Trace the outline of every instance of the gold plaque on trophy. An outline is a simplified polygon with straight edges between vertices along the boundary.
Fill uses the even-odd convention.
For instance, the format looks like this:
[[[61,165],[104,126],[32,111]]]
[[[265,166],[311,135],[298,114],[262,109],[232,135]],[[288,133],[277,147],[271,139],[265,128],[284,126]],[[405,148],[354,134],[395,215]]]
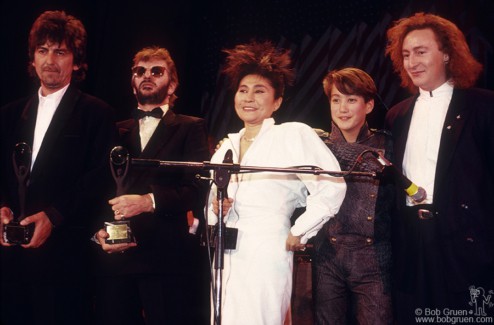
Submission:
[[[106,239],[106,243],[110,244],[127,243],[134,241],[131,230],[130,226],[130,222],[127,220],[118,220],[120,221],[105,222],[105,231],[110,235]]]

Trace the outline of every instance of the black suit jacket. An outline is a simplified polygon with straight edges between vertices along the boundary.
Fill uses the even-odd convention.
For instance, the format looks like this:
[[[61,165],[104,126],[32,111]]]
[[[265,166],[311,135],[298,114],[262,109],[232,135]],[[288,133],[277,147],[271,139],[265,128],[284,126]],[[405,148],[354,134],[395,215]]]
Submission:
[[[453,291],[466,291],[470,285],[483,286],[490,289],[494,287],[494,214],[493,210],[494,192],[494,92],[480,89],[460,90],[455,87],[445,120],[440,142],[439,154],[436,169],[433,207],[438,212],[434,220],[437,245],[426,248],[439,256],[448,288]],[[394,137],[395,165],[401,169],[409,129],[415,101],[417,97],[412,97],[398,104],[388,112],[386,122]],[[410,245],[404,239],[404,233],[410,230],[403,227],[403,210],[405,203],[405,195],[403,189],[398,189],[398,213],[394,221],[397,225],[394,236],[398,254],[403,246]],[[397,270],[398,274],[415,271],[414,270]],[[398,259],[407,259],[407,256],[397,256]]]
[[[107,174],[108,164],[108,152],[114,144],[117,136],[113,109],[99,99],[83,93],[73,86],[69,86],[55,113],[47,131],[30,175],[26,198],[26,214],[31,215],[41,211],[46,212],[54,226],[51,235],[43,245],[36,249],[24,249],[20,247],[1,247],[2,265],[9,265],[9,268],[2,267],[2,279],[31,273],[37,278],[58,278],[64,274],[68,274],[87,264],[86,253],[88,241],[92,229],[91,225],[98,219],[102,209],[102,195],[108,192],[109,179],[103,177]],[[12,164],[12,153],[16,143],[25,142],[32,146],[38,103],[38,95],[5,105],[0,111],[1,203],[11,208],[16,216],[20,213],[17,189],[17,181]]]
[[[117,274],[181,273],[188,267],[191,256],[190,251],[199,248],[191,246],[198,243],[188,234],[187,211],[202,208],[205,197],[204,189],[206,184],[194,176],[202,171],[172,167],[139,167],[131,166],[127,180],[127,194],[140,194],[153,193],[156,205],[155,213],[146,213],[130,218],[131,227],[138,245],[122,254],[103,254],[100,264],[104,273]],[[158,125],[144,150],[141,153],[138,121],[133,119],[118,123],[122,145],[127,148],[132,158],[151,159],[166,161],[182,161],[202,162],[209,159],[206,125],[203,119],[174,113],[169,109]]]

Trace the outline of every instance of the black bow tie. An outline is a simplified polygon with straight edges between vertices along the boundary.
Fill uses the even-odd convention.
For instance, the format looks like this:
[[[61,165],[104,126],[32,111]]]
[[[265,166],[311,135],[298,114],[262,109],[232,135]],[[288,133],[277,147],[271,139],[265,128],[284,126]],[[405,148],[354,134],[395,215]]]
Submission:
[[[151,111],[145,111],[138,109],[134,112],[136,113],[134,114],[136,119],[140,119],[145,117],[148,116],[154,117],[160,119],[162,118],[163,114],[163,112],[161,108],[160,107],[156,107]]]

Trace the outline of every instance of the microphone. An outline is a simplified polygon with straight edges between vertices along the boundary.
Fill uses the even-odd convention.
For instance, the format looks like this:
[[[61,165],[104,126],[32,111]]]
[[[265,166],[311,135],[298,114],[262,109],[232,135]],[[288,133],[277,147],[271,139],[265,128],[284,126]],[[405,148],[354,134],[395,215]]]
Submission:
[[[233,162],[233,153],[231,149],[228,149],[226,153],[225,154],[223,162],[223,163],[227,164],[226,163],[232,164]]]
[[[425,189],[415,184],[398,170],[392,163],[383,156],[381,152],[377,151],[371,151],[376,158],[379,163],[385,168],[383,169],[388,169],[397,180],[400,186],[402,186],[404,190],[411,199],[417,203],[419,203],[423,201],[427,198],[427,194]]]
[[[229,182],[230,178],[230,170],[228,169],[221,168],[216,171],[215,180],[216,184],[218,188],[226,188]],[[231,149],[228,149],[225,155],[223,160],[223,164],[233,164],[233,153]],[[227,197],[226,189],[224,193],[226,197]]]

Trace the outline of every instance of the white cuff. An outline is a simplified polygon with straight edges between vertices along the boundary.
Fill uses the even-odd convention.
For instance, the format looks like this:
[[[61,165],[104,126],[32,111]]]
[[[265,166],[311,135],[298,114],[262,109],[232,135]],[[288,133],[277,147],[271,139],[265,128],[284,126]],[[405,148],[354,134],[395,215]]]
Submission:
[[[151,197],[153,210],[157,209],[156,208],[155,200],[154,195],[153,193],[149,193],[147,194]]]
[[[196,234],[198,226],[199,226],[199,219],[195,218],[194,217],[192,225],[189,228],[189,233],[192,234]]]

